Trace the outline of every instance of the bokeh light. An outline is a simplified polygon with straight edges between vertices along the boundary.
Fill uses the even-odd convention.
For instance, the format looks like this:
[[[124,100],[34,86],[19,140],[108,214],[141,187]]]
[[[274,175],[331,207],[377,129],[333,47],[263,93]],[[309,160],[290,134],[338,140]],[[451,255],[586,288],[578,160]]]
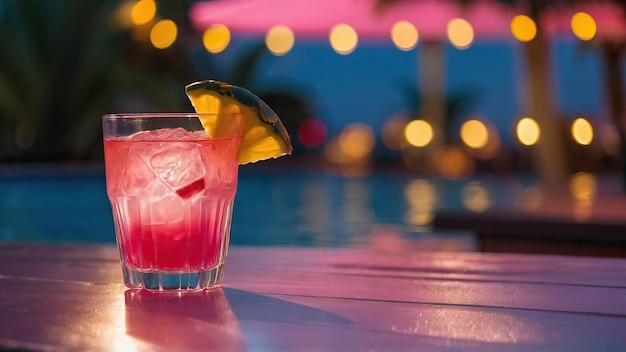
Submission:
[[[516,127],[516,134],[519,141],[524,145],[529,146],[533,145],[537,143],[540,137],[540,128],[537,122],[533,119],[529,117],[525,117],[520,119]]]
[[[596,22],[592,16],[587,13],[583,12],[579,12],[574,14],[571,21],[571,29],[575,36],[584,41],[592,40],[595,36],[597,31],[597,26]]]
[[[406,138],[404,132],[406,126],[409,122],[408,118],[401,116],[396,116],[391,118],[384,123],[381,136],[382,142],[389,150],[397,151],[403,149],[407,144]]]
[[[326,171],[332,173],[337,174],[343,177],[361,177],[370,173],[372,168],[372,164],[369,152],[366,152],[367,148],[358,145],[358,134],[351,134],[345,130],[338,136],[330,139],[323,147],[322,154],[324,163],[323,166]],[[346,154],[347,150],[350,155]]]
[[[486,146],[489,139],[489,132],[486,125],[479,120],[475,119],[471,119],[463,123],[460,130],[460,135],[463,142],[469,147],[474,149],[478,149],[482,148]]]
[[[481,182],[475,181],[467,184],[462,188],[462,202],[465,208],[471,211],[476,213],[480,213],[485,211],[489,209],[491,202],[490,196],[487,190]]]
[[[228,46],[231,38],[230,31],[225,25],[221,24],[214,24],[209,27],[203,34],[203,44],[207,51],[211,53],[216,54],[221,52],[225,50]]]
[[[349,25],[345,24],[338,24],[331,29],[329,36],[329,40],[332,48],[338,53],[342,55],[347,55],[351,53],[356,49],[358,42],[358,35],[356,31]]]
[[[403,51],[407,51],[411,50],[416,47],[419,39],[419,35],[417,30],[414,25],[409,22],[405,21],[397,21],[393,26],[391,30],[391,38],[393,42],[397,48]]]
[[[404,130],[405,140],[411,145],[417,147],[425,147],[432,141],[434,134],[432,126],[426,121],[417,119],[412,121],[407,124]]]
[[[345,128],[339,137],[339,146],[343,154],[351,158],[365,158],[371,153],[375,145],[375,137],[372,128],[363,123],[352,123],[345,127]]]
[[[592,125],[585,118],[579,117],[573,122],[571,128],[571,132],[572,136],[577,143],[583,145],[588,145],[592,142],[594,134]]]
[[[596,178],[593,174],[585,172],[578,172],[571,176],[570,181],[570,192],[573,198],[578,201],[592,201],[596,197],[597,191],[597,182]]]
[[[266,45],[269,51],[273,54],[277,56],[281,56],[287,54],[292,48],[295,42],[295,37],[293,31],[289,28],[282,25],[278,25],[273,27],[268,30],[265,40]]]
[[[528,42],[534,39],[537,33],[537,26],[534,20],[529,17],[525,15],[516,15],[512,20],[510,26],[511,32],[516,39],[522,42]]]
[[[477,159],[489,160],[495,158],[501,150],[501,142],[500,133],[497,127],[489,121],[486,117],[479,115],[465,122],[461,127],[461,139],[468,148],[467,152],[473,157]]]
[[[447,145],[438,150],[434,158],[437,170],[442,177],[449,179],[459,179],[471,176],[475,169],[475,161],[467,155],[462,148],[452,145]]]
[[[313,118],[310,118],[303,121],[300,125],[297,131],[297,136],[301,143],[307,147],[315,147],[319,146],[324,143],[327,137],[327,128],[321,120]]]
[[[133,7],[131,11],[131,20],[133,24],[138,25],[142,25],[147,23],[153,20],[156,14],[157,8],[155,0],[138,0]]]
[[[428,179],[414,179],[405,188],[404,193],[409,205],[405,218],[407,224],[411,225],[413,231],[427,231],[429,226],[432,222],[437,204],[438,197],[436,187]]]
[[[164,49],[170,47],[175,41],[177,37],[178,30],[176,25],[173,21],[168,19],[164,19],[157,22],[152,28],[150,32],[150,41],[155,48],[160,49]]]
[[[592,206],[598,191],[597,179],[593,174],[585,172],[578,172],[571,176],[570,181],[570,193],[574,201],[574,211],[573,215],[576,221],[581,221],[588,220],[591,215]]]
[[[474,39],[474,32],[472,27],[470,23],[464,19],[458,18],[450,20],[447,26],[447,35],[449,40],[454,47],[458,49],[466,49],[470,47]]]

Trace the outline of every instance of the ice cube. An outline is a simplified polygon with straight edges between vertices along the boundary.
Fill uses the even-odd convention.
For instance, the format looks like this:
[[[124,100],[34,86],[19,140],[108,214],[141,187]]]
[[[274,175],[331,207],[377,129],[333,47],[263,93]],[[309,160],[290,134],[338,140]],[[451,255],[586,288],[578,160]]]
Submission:
[[[130,195],[138,194],[144,192],[148,185],[156,179],[155,174],[150,169],[139,153],[135,150],[131,148],[125,163],[122,178],[122,185],[124,192]]]
[[[195,134],[186,130],[182,128],[177,128],[172,131],[172,132],[168,139],[175,140],[195,140],[199,139]]]
[[[144,203],[150,209],[144,214],[149,214],[150,218],[146,219],[146,223],[153,225],[177,223],[183,220],[185,207],[184,202],[181,198],[173,194],[160,198],[153,198]]]
[[[156,141],[179,140],[196,140],[200,138],[197,135],[184,129],[185,128],[169,128],[153,130],[149,131],[145,131],[134,134],[130,139],[133,141]]]
[[[217,180],[222,187],[226,189],[232,189],[236,187],[237,177],[237,170],[236,166],[228,165],[220,165],[217,172]]]
[[[204,180],[205,168],[199,148],[193,145],[179,143],[164,151],[154,154],[150,159],[150,164],[156,175],[169,187],[174,191],[177,191],[195,183],[196,187],[192,187],[192,192],[184,191],[181,197],[187,198],[203,189],[198,187],[200,179]]]

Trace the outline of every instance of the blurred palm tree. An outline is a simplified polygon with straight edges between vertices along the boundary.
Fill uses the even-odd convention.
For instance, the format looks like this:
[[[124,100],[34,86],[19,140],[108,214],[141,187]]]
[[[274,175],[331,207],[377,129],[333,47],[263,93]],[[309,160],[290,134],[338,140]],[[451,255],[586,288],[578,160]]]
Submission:
[[[122,112],[136,110],[171,111],[190,108],[182,88],[194,75],[193,66],[188,64],[188,56],[194,54],[186,37],[193,34],[187,23],[187,9],[191,1],[165,2],[165,13],[175,18],[179,28],[179,38],[173,47],[160,51],[145,43],[137,43],[130,28],[119,26],[115,16],[125,2],[121,0],[97,1],[68,0],[62,1],[32,0],[1,0],[0,5],[0,161],[39,161],[99,159],[102,153],[101,114],[108,112]]]
[[[158,14],[152,22],[138,26],[129,25],[129,9],[137,2],[133,0],[69,0],[59,1],[37,0],[0,0],[0,161],[44,161],[102,159],[101,115],[110,112],[166,111],[193,111],[184,91],[184,85],[199,79],[218,79],[249,88],[259,63],[268,52],[262,44],[253,47],[236,60],[232,72],[226,74],[216,69],[212,56],[204,48],[200,35],[189,24],[188,10],[194,0],[170,1],[157,1]],[[302,91],[280,86],[263,90],[258,94],[276,109],[288,129],[294,130],[304,118],[309,117],[308,107],[299,96]],[[155,21],[166,16],[178,25],[178,35],[174,44],[165,50],[156,49],[148,42],[149,29]],[[263,88],[272,82],[264,82]]]
[[[460,122],[463,117],[469,112],[480,95],[476,90],[465,89],[462,90],[446,92],[443,102],[443,118],[441,128],[443,133],[441,140],[443,144],[448,144],[453,143],[454,137],[449,127]],[[423,92],[411,80],[400,80],[394,83],[403,98],[404,107],[405,106],[412,118],[419,118],[423,116],[424,96]]]
[[[561,188],[567,180],[569,169],[565,148],[565,142],[561,122],[556,116],[551,87],[547,78],[551,77],[549,64],[550,60],[550,52],[546,34],[541,25],[540,17],[545,11],[570,6],[577,2],[583,2],[592,0],[493,0],[507,5],[525,9],[525,13],[537,24],[537,33],[534,39],[524,43],[524,47],[528,69],[528,92],[527,113],[536,118],[541,127],[542,137],[537,145],[533,150],[533,159],[535,171],[546,188],[550,190],[555,190]],[[614,47],[606,47],[606,57],[612,60],[607,77],[611,77],[612,84],[615,88],[619,85],[615,81],[615,73],[619,66]],[[612,95],[611,105],[615,115],[622,119],[621,95],[616,89]],[[377,6],[382,9],[404,0],[377,0]],[[462,5],[468,5],[479,0],[455,0]],[[622,0],[611,0],[624,7],[626,12],[626,3]],[[626,142],[623,148],[626,152]]]
[[[499,2],[519,7],[524,7],[527,11],[527,15],[537,24],[537,33],[534,39],[524,44],[527,60],[529,79],[529,113],[537,117],[544,136],[534,151],[535,167],[542,180],[550,190],[563,184],[568,176],[569,166],[566,160],[565,143],[562,135],[563,129],[555,114],[551,91],[546,78],[551,77],[549,65],[550,53],[545,31],[540,20],[543,13],[547,11],[558,11],[566,7],[572,7],[577,4],[588,2],[599,2],[595,0],[498,0]],[[626,191],[626,147],[624,105],[624,101],[622,85],[621,59],[624,48],[624,42],[618,43],[601,39],[600,49],[603,55],[605,66],[605,80],[607,88],[609,114],[619,133],[620,137],[622,160],[622,183]],[[622,0],[607,0],[622,7],[626,24],[626,2]],[[465,3],[477,0],[458,0]]]
[[[569,167],[567,159],[562,125],[556,115],[551,84],[548,77],[551,77],[549,64],[551,54],[545,31],[542,28],[540,19],[542,12],[551,6],[555,6],[556,1],[534,0],[499,0],[504,3],[526,7],[527,15],[537,24],[537,32],[535,38],[523,44],[526,56],[528,86],[528,92],[527,113],[536,119],[541,129],[542,137],[532,151],[535,171],[543,185],[550,190],[557,190],[565,185],[569,175]]]

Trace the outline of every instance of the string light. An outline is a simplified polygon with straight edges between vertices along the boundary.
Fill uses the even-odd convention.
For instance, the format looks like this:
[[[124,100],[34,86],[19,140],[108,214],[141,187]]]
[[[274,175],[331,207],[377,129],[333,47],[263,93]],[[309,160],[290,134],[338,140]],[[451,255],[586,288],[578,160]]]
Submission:
[[[203,44],[207,51],[211,53],[216,54],[221,52],[226,49],[230,42],[231,35],[229,29],[225,25],[219,24],[214,24],[205,31],[203,35]]]
[[[338,24],[332,28],[330,32],[329,39],[331,46],[336,52],[342,55],[348,55],[354,51],[358,43],[358,35],[356,31],[349,25],[345,24]]]
[[[537,33],[537,27],[535,21],[529,17],[525,15],[517,15],[512,19],[510,26],[511,32],[516,39],[522,42],[528,42],[534,39]]]
[[[289,28],[282,25],[278,25],[271,28],[267,33],[265,40],[266,45],[269,51],[273,54],[277,56],[281,56],[287,54],[292,48],[295,42],[295,37],[293,31]]]

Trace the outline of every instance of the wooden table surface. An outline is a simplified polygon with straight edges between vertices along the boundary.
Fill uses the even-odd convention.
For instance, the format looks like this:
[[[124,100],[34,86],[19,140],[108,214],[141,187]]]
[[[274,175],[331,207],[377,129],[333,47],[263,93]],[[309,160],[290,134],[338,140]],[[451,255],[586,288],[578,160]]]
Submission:
[[[626,259],[538,255],[436,252],[376,252],[367,250],[235,247],[230,250],[225,281],[222,288],[183,296],[126,290],[122,282],[116,247],[110,246],[2,244],[0,250],[0,350],[71,351],[351,351],[481,350],[626,351]]]

